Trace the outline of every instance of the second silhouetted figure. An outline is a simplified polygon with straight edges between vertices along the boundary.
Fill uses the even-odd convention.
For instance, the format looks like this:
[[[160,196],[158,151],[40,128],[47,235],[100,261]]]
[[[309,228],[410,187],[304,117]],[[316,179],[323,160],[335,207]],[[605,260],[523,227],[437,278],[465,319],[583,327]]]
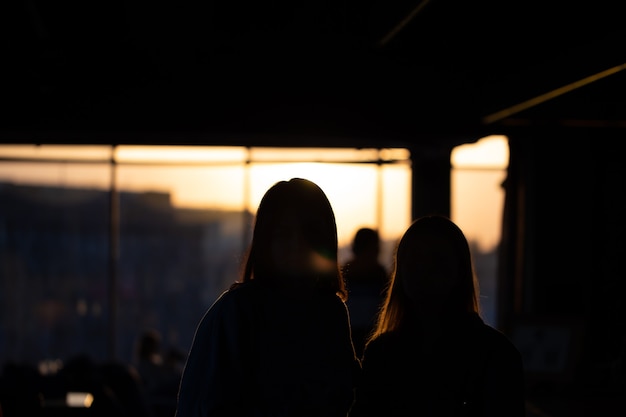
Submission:
[[[524,373],[521,354],[504,334],[484,323],[479,314],[478,290],[469,245],[462,231],[446,216],[426,216],[415,221],[404,234],[396,249],[394,269],[388,291],[374,331],[367,343],[362,361],[362,377],[356,389],[355,402],[350,412],[350,417],[444,416],[449,417],[521,417],[525,416]]]

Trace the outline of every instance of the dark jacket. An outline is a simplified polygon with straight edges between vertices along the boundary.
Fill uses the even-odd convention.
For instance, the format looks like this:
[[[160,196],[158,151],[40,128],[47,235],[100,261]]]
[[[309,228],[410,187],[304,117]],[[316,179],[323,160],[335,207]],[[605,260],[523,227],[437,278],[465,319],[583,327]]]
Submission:
[[[523,417],[525,413],[524,374],[522,358],[519,352],[504,334],[485,324],[478,316],[472,314],[453,327],[448,327],[437,341],[426,341],[423,335],[415,331],[400,331],[384,334],[369,344],[366,348],[362,362],[363,371],[355,393],[355,402],[350,412],[349,417],[440,416]]]
[[[351,340],[348,313],[345,305],[335,294],[315,294],[294,298],[265,287],[259,283],[252,281],[222,294],[208,310],[198,325],[181,381],[178,400],[177,417],[238,416],[270,417],[339,416],[345,417],[353,399],[354,378],[359,366]]]

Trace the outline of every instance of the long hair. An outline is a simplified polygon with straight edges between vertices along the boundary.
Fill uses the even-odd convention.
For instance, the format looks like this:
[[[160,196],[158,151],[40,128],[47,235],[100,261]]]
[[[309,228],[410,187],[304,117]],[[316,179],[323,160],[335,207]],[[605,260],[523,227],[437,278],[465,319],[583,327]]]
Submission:
[[[431,308],[435,308],[447,318],[459,317],[467,313],[479,313],[478,286],[469,245],[461,229],[447,217],[439,215],[423,216],[413,222],[399,241],[394,256],[394,266],[389,287],[369,341],[381,334],[400,329],[409,320],[425,318]]]
[[[300,178],[293,178],[288,181],[279,181],[269,188],[261,200],[256,215],[252,239],[243,271],[242,282],[257,280],[273,285],[302,287],[307,286],[335,293],[345,301],[347,297],[347,292],[338,263],[338,251],[337,228],[334,212],[326,195],[318,185],[308,180]],[[297,265],[297,270],[293,273],[286,273],[284,265]]]

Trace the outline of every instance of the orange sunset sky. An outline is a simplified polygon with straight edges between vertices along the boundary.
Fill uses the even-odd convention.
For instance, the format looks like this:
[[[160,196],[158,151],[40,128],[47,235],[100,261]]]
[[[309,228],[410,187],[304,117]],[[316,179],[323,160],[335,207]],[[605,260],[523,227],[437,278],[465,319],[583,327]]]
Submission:
[[[238,209],[246,207],[253,212],[264,192],[276,181],[298,176],[313,180],[326,192],[336,213],[340,245],[347,244],[358,227],[378,225],[383,239],[398,238],[410,223],[410,163],[408,151],[403,149],[293,149],[226,147],[140,147],[122,146],[114,149],[104,146],[66,146],[0,145],[0,181],[21,184],[33,184],[108,189],[111,184],[111,168],[108,162],[113,155],[118,163],[115,178],[119,189],[129,191],[157,191],[170,193],[172,205],[183,207]],[[508,161],[508,145],[505,137],[491,136],[474,143],[456,147],[452,154],[451,196],[452,204],[451,216],[462,228],[470,240],[476,241],[483,250],[490,250],[500,240],[500,223],[504,197],[501,187]],[[394,162],[380,165],[361,162],[374,161],[380,158]],[[49,162],[34,164],[33,160]],[[246,166],[245,160],[253,161]]]

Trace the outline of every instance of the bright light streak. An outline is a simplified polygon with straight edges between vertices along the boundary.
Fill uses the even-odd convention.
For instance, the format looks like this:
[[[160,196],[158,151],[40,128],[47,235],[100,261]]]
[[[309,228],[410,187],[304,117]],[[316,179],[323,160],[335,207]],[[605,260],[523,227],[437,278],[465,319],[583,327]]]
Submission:
[[[74,408],[90,408],[93,402],[94,398],[92,394],[87,392],[68,392],[66,395],[66,406]]]
[[[487,168],[498,169],[504,169],[508,166],[509,154],[508,142],[505,136],[493,135],[481,139],[475,143],[461,145],[452,150],[451,161],[454,168],[470,168],[474,167],[483,169]]]
[[[467,144],[459,146],[453,150],[451,158],[453,167],[451,178],[451,217],[462,229],[470,241],[476,242],[482,251],[488,252],[494,249],[501,239],[501,226],[504,203],[504,192],[502,184],[506,176],[509,156],[508,141],[505,136],[488,136],[473,144]]]
[[[136,162],[148,162],[152,164],[164,163],[168,164],[185,163],[189,164],[198,163],[207,163],[207,165],[214,163],[240,163],[247,158],[247,153],[246,148],[240,147],[220,147],[198,146],[133,146],[126,145],[117,147],[115,157],[120,164]]]
[[[176,146],[124,146],[115,147],[117,187],[122,191],[141,192],[151,191],[169,194],[171,203],[177,207],[241,210],[246,208],[253,213],[266,190],[277,181],[299,176],[314,181],[325,191],[336,213],[340,243],[346,244],[359,227],[379,227],[382,238],[393,238],[401,235],[411,221],[410,214],[411,167],[409,150],[403,149],[284,148]],[[476,143],[459,146],[452,151],[452,216],[462,223],[468,237],[477,235],[486,247],[494,245],[499,239],[503,192],[500,188],[502,172],[508,164],[509,152],[506,137],[489,135]],[[15,183],[106,189],[110,188],[110,160],[113,147],[108,146],[18,145],[0,145],[0,158],[8,159],[0,164],[0,180]],[[375,165],[379,158],[386,161],[403,161],[396,164]],[[27,161],[40,160],[45,163],[11,161],[22,158]]]

